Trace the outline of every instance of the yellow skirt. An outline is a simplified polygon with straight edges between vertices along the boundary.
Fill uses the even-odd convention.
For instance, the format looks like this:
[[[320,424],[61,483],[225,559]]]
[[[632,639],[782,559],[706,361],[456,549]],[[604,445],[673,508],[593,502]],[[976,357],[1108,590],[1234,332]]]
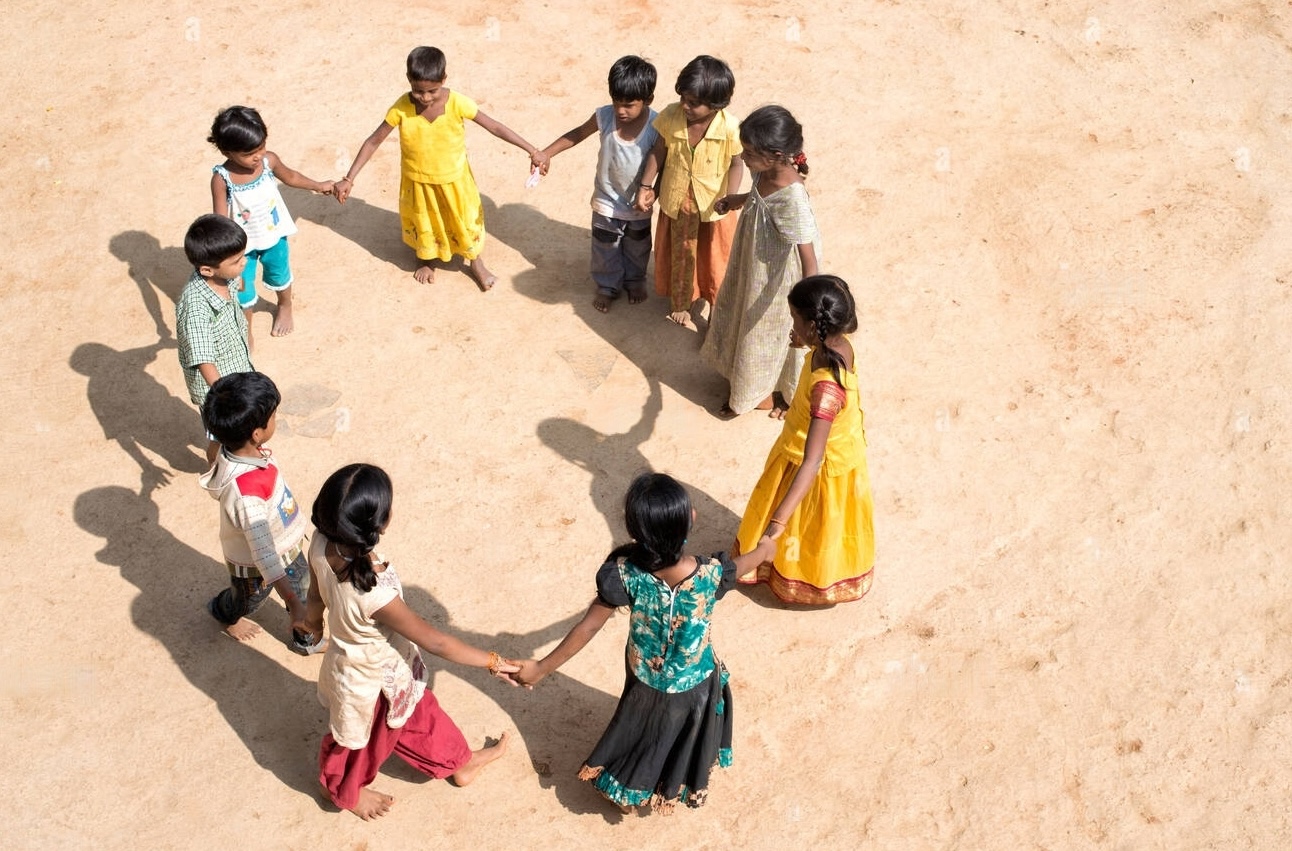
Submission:
[[[762,564],[755,573],[742,577],[743,584],[766,582],[781,601],[804,604],[830,604],[861,599],[871,587],[874,561],[873,502],[865,458],[851,470],[833,477],[821,473],[790,518],[782,535],[777,539],[778,547],[774,562]],[[754,548],[790,487],[799,465],[782,453],[773,451],[748,503],[738,532],[737,551],[746,553]]]
[[[449,261],[455,253],[470,261],[475,259],[483,248],[485,236],[481,199],[469,164],[459,179],[449,184],[426,184],[401,178],[399,206],[403,241],[414,250],[419,259]]]

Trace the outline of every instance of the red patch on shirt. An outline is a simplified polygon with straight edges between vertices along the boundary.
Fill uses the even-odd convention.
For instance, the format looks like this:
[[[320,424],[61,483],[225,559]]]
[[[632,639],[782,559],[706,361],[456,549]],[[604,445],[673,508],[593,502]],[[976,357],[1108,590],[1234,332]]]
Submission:
[[[242,495],[255,497],[268,501],[273,493],[277,477],[277,470],[273,465],[262,468],[258,468],[238,476],[235,481]]]

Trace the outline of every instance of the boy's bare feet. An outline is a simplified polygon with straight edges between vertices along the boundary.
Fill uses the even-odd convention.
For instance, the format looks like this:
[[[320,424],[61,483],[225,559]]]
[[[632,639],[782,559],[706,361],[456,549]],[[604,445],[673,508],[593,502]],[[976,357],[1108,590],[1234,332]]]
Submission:
[[[629,292],[628,301],[630,305],[640,304],[646,301],[648,297],[646,293],[637,293]]]
[[[469,267],[476,280],[478,286],[482,292],[487,292],[495,286],[497,279],[493,274],[485,265],[482,257],[477,256],[475,259],[470,261]]]
[[[509,738],[509,733],[504,732],[495,744],[486,746],[474,751],[468,763],[457,770],[451,777],[456,786],[460,787],[468,785],[475,780],[481,770],[487,765],[505,754],[508,746]]]
[[[360,789],[358,801],[351,811],[365,821],[374,819],[385,815],[391,808],[395,800],[393,796],[379,792],[368,787],[364,787]]]
[[[226,626],[224,631],[232,637],[240,641],[246,641],[260,634],[262,630],[258,624],[244,617],[243,617],[233,624]]]
[[[605,313],[609,311],[611,299],[603,295],[598,294],[594,299],[592,305],[598,312]]]
[[[435,281],[435,271],[429,264],[423,264],[416,269],[414,273],[414,278],[418,283],[427,284],[433,284]]]
[[[285,336],[293,332],[294,326],[292,298],[289,289],[279,294],[278,306],[271,330],[271,336],[278,337]]]

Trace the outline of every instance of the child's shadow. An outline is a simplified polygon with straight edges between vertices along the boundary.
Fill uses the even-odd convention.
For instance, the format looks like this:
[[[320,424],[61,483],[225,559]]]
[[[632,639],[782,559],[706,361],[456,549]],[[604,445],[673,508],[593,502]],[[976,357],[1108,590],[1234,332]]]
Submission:
[[[144,305],[155,324],[159,340],[167,340],[173,338],[158,293],[165,295],[171,303],[170,313],[173,319],[173,307],[193,270],[181,247],[163,248],[157,238],[143,231],[132,230],[119,233],[111,238],[109,247],[112,254],[128,265],[128,273],[138,288]]]
[[[650,392],[637,423],[623,434],[603,434],[582,423],[566,418],[548,418],[539,423],[536,433],[545,444],[591,475],[590,493],[593,503],[605,518],[613,540],[626,540],[626,530],[623,523],[623,498],[628,485],[635,476],[654,468],[640,448],[651,434],[662,407],[662,393],[660,381],[649,377]],[[705,491],[688,482],[685,474],[667,471],[685,485],[696,513],[696,521],[688,545],[689,552],[706,554],[729,549],[740,518]]]
[[[299,197],[293,197],[291,208],[295,217],[329,229],[370,253],[376,259],[390,263],[403,271],[412,273],[418,265],[413,251],[402,242],[400,217],[397,212],[381,208],[354,196],[349,197],[344,204],[339,204],[330,196],[301,193]]]
[[[201,434],[196,413],[189,405],[174,396],[144,369],[163,349],[174,349],[174,343],[163,340],[153,345],[119,352],[101,343],[83,343],[74,350],[69,359],[70,368],[88,378],[86,392],[89,404],[108,439],[114,441],[139,465],[141,472],[141,492],[146,497],[152,490],[169,482],[173,470],[198,474],[205,469],[204,444],[195,442]],[[161,456],[172,469],[168,471],[149,458],[144,449]]]
[[[541,787],[554,789],[557,798],[566,809],[577,814],[600,814],[609,822],[618,822],[622,815],[589,784],[576,777],[583,760],[592,750],[616,709],[618,697],[570,678],[558,670],[531,691],[510,686],[482,670],[449,664],[431,654],[423,654],[433,679],[439,671],[450,671],[493,699],[509,715],[524,740]],[[453,625],[447,611],[433,595],[420,587],[404,586],[405,601],[427,621],[474,646],[495,649],[507,657],[521,659],[535,657],[538,648],[563,637],[582,616],[581,612],[527,634],[506,633],[490,634],[465,631]],[[398,760],[390,761],[385,771],[413,783],[427,778]]]
[[[135,625],[166,648],[180,672],[213,702],[256,761],[291,789],[313,796],[319,785],[314,761],[319,741],[328,724],[325,711],[316,698],[316,681],[299,676],[250,646],[243,646],[224,635],[205,610],[205,601],[228,580],[225,566],[188,546],[159,525],[157,507],[147,498],[120,486],[103,486],[83,493],[76,498],[74,514],[78,526],[107,542],[96,555],[99,562],[120,568],[121,575],[140,589],[130,608]],[[281,612],[269,632],[280,637],[288,632],[286,612]],[[179,579],[192,574],[210,579],[192,583]]]
[[[630,305],[625,295],[612,303],[608,313],[601,313],[592,306],[595,290],[589,271],[591,230],[552,220],[531,205],[512,203],[499,208],[483,197],[487,229],[501,241],[518,251],[532,267],[512,277],[515,291],[526,297],[545,304],[569,304],[582,322],[637,367],[643,375],[660,381],[694,404],[713,409],[726,400],[726,381],[699,360],[702,336],[667,320],[667,302],[652,295],[642,304]],[[647,272],[647,288],[653,293],[653,277]]]

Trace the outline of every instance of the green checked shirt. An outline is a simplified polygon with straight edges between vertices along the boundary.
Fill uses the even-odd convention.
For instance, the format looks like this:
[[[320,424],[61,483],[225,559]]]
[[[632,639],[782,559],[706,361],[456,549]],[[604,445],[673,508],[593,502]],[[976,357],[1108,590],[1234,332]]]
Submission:
[[[221,377],[234,373],[253,371],[248,348],[246,318],[236,299],[236,293],[242,283],[240,279],[229,280],[230,298],[226,300],[211,289],[196,269],[182,291],[176,307],[178,354],[192,402],[201,407],[209,389],[198,368],[201,363],[213,363]]]

